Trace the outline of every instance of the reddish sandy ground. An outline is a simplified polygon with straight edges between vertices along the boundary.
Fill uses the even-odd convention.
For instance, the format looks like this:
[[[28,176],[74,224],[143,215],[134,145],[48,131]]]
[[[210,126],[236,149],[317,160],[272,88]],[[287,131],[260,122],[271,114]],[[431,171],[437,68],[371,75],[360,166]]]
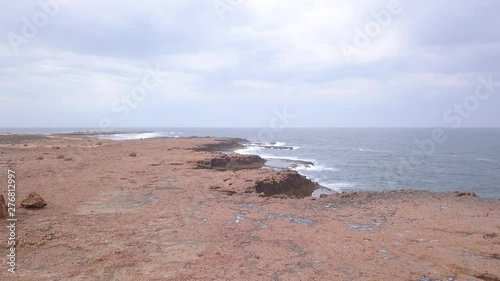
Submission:
[[[192,151],[193,147],[218,141],[211,139],[165,139],[98,143],[96,139],[30,139],[0,141],[0,192],[6,196],[7,168],[15,170],[17,177],[17,197],[19,202],[32,190],[41,195],[48,203],[44,209],[35,210],[18,208],[17,274],[7,272],[7,233],[5,225],[1,227],[1,245],[0,280],[489,280],[500,280],[500,200],[417,191],[401,191],[349,194],[319,199],[286,199],[262,197],[255,193],[231,192],[251,188],[257,178],[265,177],[271,172],[263,170],[220,171],[193,169],[193,162],[210,156],[212,152]]]

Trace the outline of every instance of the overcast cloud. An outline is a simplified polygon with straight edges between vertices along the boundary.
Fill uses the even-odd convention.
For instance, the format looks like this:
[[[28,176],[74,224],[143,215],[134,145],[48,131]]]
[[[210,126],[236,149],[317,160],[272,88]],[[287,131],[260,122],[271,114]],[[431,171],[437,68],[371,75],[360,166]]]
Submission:
[[[466,117],[462,117],[464,127],[500,127],[499,99],[500,83],[500,2],[495,0],[399,0],[357,0],[353,1],[311,0],[274,1],[264,0],[217,0],[123,1],[72,0],[4,1],[0,13],[0,127],[97,127],[109,121],[116,126],[164,126],[261,127],[267,125],[274,110],[285,108],[296,116],[289,126],[382,127],[437,127],[457,125],[451,119],[457,115],[453,106],[472,101],[481,78],[493,80],[494,87],[475,104],[469,104]]]

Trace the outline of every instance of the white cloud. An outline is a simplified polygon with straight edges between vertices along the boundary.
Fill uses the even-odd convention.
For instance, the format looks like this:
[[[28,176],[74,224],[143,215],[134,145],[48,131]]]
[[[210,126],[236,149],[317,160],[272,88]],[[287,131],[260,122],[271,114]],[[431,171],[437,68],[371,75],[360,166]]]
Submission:
[[[216,51],[204,51],[189,53],[179,53],[167,56],[161,57],[155,60],[159,61],[163,64],[176,69],[192,71],[218,71],[238,65],[240,59],[237,51],[230,49],[220,49]]]
[[[249,87],[247,88],[266,89],[275,89],[281,86],[280,85],[280,84],[262,80],[236,80],[232,82],[232,83],[238,86]]]
[[[436,8],[431,0],[421,1],[417,7],[406,0],[400,0],[406,6],[401,15],[393,16],[390,24],[373,37],[367,47],[359,48],[348,61],[340,48],[342,42],[353,45],[356,32],[374,20],[372,13],[386,9],[389,0],[358,0],[354,1],[302,0],[281,1],[249,0],[234,8],[220,21],[210,1],[136,1],[106,2],[91,0],[87,1],[72,1],[62,8],[57,17],[32,40],[22,46],[19,53],[14,54],[7,44],[0,44],[0,108],[13,105],[33,109],[63,108],[70,111],[100,110],[107,113],[112,103],[126,94],[156,65],[169,75],[161,85],[150,94],[145,104],[159,106],[163,103],[188,101],[209,104],[223,101],[237,108],[245,109],[248,101],[264,103],[273,102],[301,104],[313,101],[320,103],[361,103],[376,105],[402,100],[431,102],[462,94],[473,86],[480,71],[499,72],[494,62],[499,56],[499,38],[488,37],[494,32],[480,34],[486,40],[462,40],[458,26],[455,34],[435,34],[440,40],[427,36],[435,28],[424,19],[434,15],[426,14],[423,20],[420,13],[425,7]],[[12,13],[0,12],[6,24],[2,31],[21,30],[21,16],[30,16],[34,12],[13,3]],[[465,2],[435,16],[444,22],[455,13],[469,11]],[[419,19],[418,25],[413,22],[414,17]],[[477,37],[477,32],[466,32]],[[479,25],[480,18],[473,25]]]

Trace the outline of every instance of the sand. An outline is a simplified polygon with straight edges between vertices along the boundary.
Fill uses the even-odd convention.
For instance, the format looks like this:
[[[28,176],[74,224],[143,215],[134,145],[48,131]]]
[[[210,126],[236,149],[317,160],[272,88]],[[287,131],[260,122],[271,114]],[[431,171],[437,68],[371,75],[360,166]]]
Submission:
[[[195,168],[196,162],[213,156],[213,152],[193,148],[217,144],[219,140],[209,138],[137,140],[120,142],[73,136],[69,138],[23,137],[2,142],[0,137],[0,194],[7,195],[7,168],[15,170],[17,177],[17,198],[19,202],[31,192],[39,193],[48,204],[44,209],[21,209],[18,203],[17,253],[17,269],[14,275],[7,271],[7,232],[2,225],[0,280],[489,280],[500,280],[500,200],[448,193],[436,193],[415,190],[342,194],[319,199],[266,197],[249,191],[258,179],[269,177],[272,172],[264,169],[225,171]]]

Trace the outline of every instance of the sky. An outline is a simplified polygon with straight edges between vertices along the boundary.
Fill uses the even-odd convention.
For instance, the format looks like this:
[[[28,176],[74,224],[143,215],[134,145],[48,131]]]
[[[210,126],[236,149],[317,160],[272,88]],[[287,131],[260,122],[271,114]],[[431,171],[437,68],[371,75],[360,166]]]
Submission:
[[[0,127],[91,127],[95,128],[136,127],[257,127],[276,126],[275,121],[286,119],[281,126],[304,127],[500,127],[500,16],[500,0],[355,0],[351,1],[329,0],[169,0],[119,1],[75,0],[1,1],[3,7],[0,13]]]

